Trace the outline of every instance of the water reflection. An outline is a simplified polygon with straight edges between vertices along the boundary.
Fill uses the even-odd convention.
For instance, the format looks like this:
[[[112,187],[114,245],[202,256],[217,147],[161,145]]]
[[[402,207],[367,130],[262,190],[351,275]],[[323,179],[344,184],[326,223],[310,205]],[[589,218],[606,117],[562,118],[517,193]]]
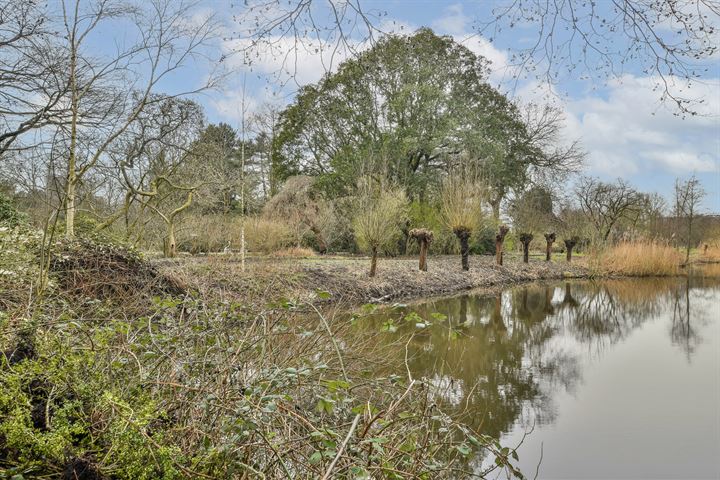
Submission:
[[[373,328],[391,317],[401,327],[397,335],[410,335],[406,362],[413,375],[434,385],[437,389],[436,402],[461,414],[465,420],[484,433],[499,437],[520,425],[525,428],[553,423],[559,413],[554,398],[558,392],[574,392],[583,381],[583,372],[587,365],[601,360],[606,353],[619,345],[650,320],[671,319],[667,327],[670,342],[691,362],[698,348],[704,341],[701,326],[711,322],[713,306],[717,306],[720,281],[715,278],[694,277],[685,279],[612,280],[600,282],[569,282],[519,287],[490,296],[465,295],[383,312],[372,321]],[[415,321],[402,321],[410,311],[433,323],[429,328],[418,328]]]

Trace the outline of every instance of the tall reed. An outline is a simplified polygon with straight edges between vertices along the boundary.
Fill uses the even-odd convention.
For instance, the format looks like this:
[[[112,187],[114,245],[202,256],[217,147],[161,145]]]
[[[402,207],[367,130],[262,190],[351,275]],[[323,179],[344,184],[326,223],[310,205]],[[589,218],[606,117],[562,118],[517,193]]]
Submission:
[[[597,255],[594,260],[595,267],[602,273],[618,274],[634,276],[670,276],[679,274],[683,256],[677,249],[663,242],[647,240],[635,240],[633,241],[625,241],[606,249]]]

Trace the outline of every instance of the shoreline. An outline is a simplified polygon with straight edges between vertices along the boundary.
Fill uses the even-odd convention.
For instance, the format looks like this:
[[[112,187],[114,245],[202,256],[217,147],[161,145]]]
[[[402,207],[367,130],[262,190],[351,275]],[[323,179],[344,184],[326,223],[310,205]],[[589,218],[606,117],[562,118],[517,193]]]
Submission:
[[[459,256],[440,256],[429,258],[428,272],[418,271],[418,259],[412,257],[380,259],[377,276],[373,278],[368,277],[369,260],[364,258],[330,257],[293,258],[283,259],[263,257],[246,262],[246,269],[244,273],[236,257],[190,257],[154,262],[162,272],[178,279],[190,289],[198,291],[203,297],[238,302],[252,306],[265,305],[285,299],[302,302],[315,302],[325,304],[343,304],[350,307],[370,303],[385,304],[398,301],[411,301],[425,298],[442,297],[480,289],[492,290],[542,280],[583,279],[598,278],[597,273],[590,271],[581,256],[576,262],[568,263],[564,260],[552,261],[532,259],[527,265],[515,258],[508,256],[502,267],[494,264],[494,256],[470,256],[470,271],[461,271]]]
[[[574,279],[649,278],[619,273],[602,273],[589,268],[586,257],[579,256],[569,263],[563,258],[547,262],[539,256],[530,259],[528,264],[523,263],[520,256],[507,255],[503,266],[495,265],[494,256],[470,256],[470,271],[461,271],[459,256],[452,255],[429,257],[427,272],[418,271],[418,257],[383,258],[379,261],[377,276],[371,279],[368,275],[370,259],[362,257],[311,257],[299,258],[251,257],[247,259],[245,273],[241,269],[239,256],[223,256],[185,257],[152,261],[164,273],[179,280],[191,290],[197,290],[204,298],[212,298],[259,307],[285,300],[330,305],[344,305],[351,308],[367,303],[387,304],[450,296],[476,290],[493,291],[536,281]],[[692,261],[675,276],[686,276],[690,267],[706,267],[714,263]]]

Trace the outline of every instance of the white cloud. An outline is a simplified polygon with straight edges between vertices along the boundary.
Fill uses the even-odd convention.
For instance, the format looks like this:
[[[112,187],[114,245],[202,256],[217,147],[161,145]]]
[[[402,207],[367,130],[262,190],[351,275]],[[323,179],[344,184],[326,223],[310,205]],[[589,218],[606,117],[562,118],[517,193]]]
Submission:
[[[609,84],[608,97],[587,96],[567,102],[566,109],[568,114],[567,133],[569,137],[580,138],[589,155],[588,166],[591,174],[615,177],[629,177],[637,173],[685,175],[695,172],[716,172],[720,170],[718,155],[720,151],[720,98],[717,80],[702,84],[696,84],[690,91],[696,98],[705,100],[705,104],[699,105],[700,115],[679,118],[670,105],[660,103],[653,87],[657,83],[653,78],[626,76]],[[672,89],[676,92],[687,85],[679,79],[671,79]]]
[[[447,7],[444,11],[442,16],[435,20],[432,24],[433,29],[439,32],[454,35],[467,35],[467,27],[470,22],[470,18],[464,14],[462,4],[454,4]]]

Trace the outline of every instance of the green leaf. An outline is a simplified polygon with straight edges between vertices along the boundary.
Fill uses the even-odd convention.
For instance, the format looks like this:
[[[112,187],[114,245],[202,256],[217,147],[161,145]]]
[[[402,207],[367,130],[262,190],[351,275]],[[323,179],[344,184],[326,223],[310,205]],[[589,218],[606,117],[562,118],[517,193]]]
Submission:
[[[322,460],[322,453],[318,451],[316,451],[310,456],[309,460],[308,460],[311,465],[315,465],[321,462]]]
[[[316,292],[317,297],[322,300],[326,300],[331,298],[333,296],[330,292],[319,289],[317,289]]]
[[[456,450],[461,454],[466,457],[472,452],[471,448],[468,445],[464,443],[459,445],[455,446]]]

